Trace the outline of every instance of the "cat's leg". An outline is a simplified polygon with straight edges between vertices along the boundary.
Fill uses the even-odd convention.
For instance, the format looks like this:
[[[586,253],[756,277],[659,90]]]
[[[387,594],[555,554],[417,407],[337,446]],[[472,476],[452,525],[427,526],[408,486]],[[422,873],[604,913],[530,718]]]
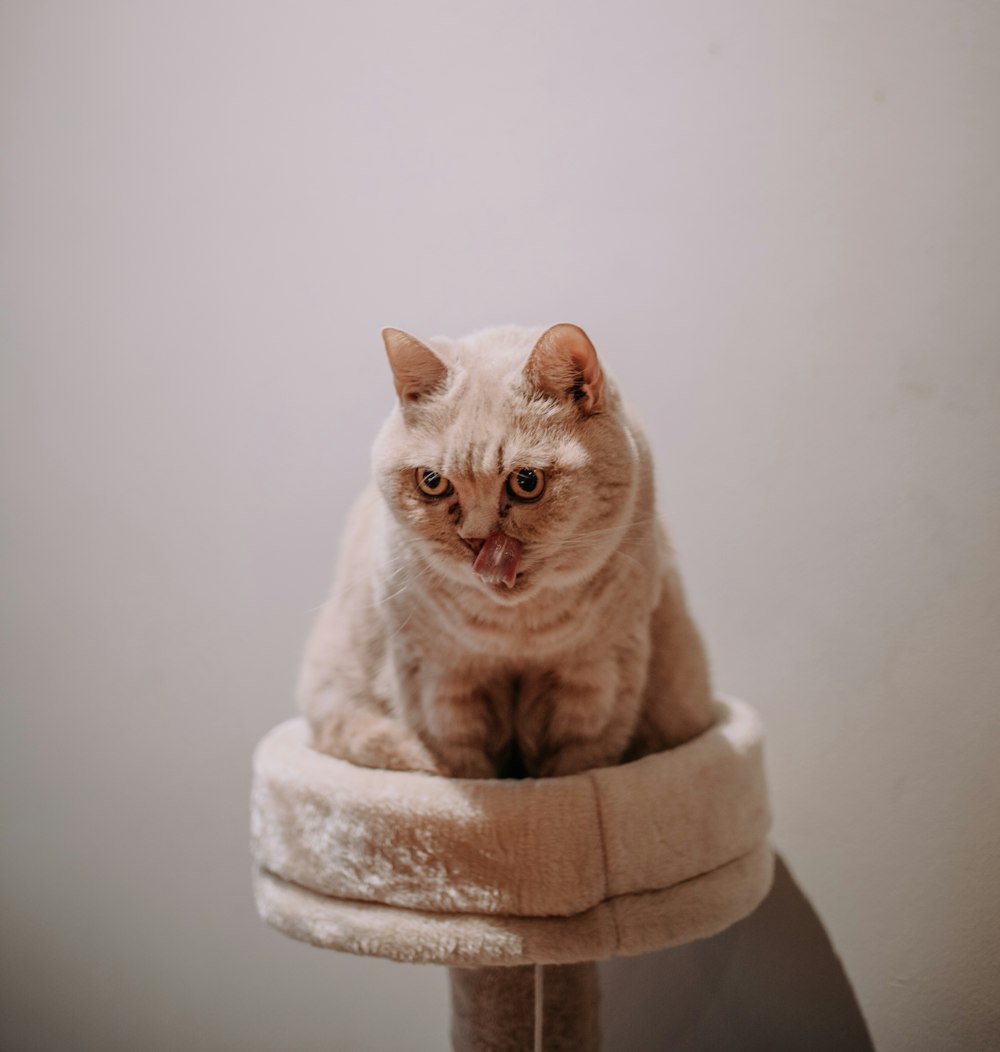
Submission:
[[[350,647],[330,648],[319,654],[308,653],[299,680],[299,708],[312,728],[312,745],[316,750],[361,766],[397,770],[408,770],[442,773],[441,765],[416,731],[393,713],[389,701],[389,688],[385,678],[360,666]]]
[[[413,731],[396,718],[384,715],[375,708],[366,704],[341,699],[338,703],[330,706],[322,719],[313,724],[313,746],[316,750],[360,766],[390,770],[420,771],[429,773],[444,774],[448,772],[437,757]]]
[[[541,777],[561,776],[620,763],[634,732],[641,699],[646,656],[640,640],[633,647],[620,647],[602,658],[594,657],[565,664],[559,672],[523,679],[516,712],[516,735],[529,774]]]
[[[470,681],[468,672],[449,670],[430,674],[425,668],[420,693],[420,707],[426,734],[440,763],[449,775],[461,778],[497,778],[509,747],[511,736],[511,706],[508,691]]]
[[[336,589],[333,597],[320,608],[308,641],[298,682],[298,706],[313,730],[312,746],[319,751],[364,767],[444,773],[442,766],[414,727],[398,717],[390,702],[394,692],[385,652],[385,632],[377,605],[371,602],[370,585],[363,581],[346,590]]]

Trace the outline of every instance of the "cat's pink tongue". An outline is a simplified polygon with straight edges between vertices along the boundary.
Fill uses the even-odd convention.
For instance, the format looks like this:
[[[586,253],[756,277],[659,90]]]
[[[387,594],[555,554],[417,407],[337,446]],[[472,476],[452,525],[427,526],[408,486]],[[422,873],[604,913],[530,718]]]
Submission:
[[[491,584],[503,584],[510,588],[514,586],[522,551],[521,542],[497,530],[486,539],[473,564],[473,571]]]

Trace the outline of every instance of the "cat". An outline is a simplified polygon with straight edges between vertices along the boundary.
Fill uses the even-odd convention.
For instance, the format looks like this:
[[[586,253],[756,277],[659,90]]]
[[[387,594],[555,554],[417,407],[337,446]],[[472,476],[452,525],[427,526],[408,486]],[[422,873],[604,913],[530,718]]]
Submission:
[[[713,708],[705,650],[685,603],[671,545],[654,506],[653,468],[648,444],[582,328],[564,323],[542,330],[508,325],[460,339],[420,340],[396,328],[382,331],[398,401],[374,443],[373,479],[350,515],[330,600],[321,608],[307,645],[299,683],[299,705],[311,726],[314,748],[362,766],[429,772],[463,778],[563,776],[627,761],[692,739],[713,724]]]

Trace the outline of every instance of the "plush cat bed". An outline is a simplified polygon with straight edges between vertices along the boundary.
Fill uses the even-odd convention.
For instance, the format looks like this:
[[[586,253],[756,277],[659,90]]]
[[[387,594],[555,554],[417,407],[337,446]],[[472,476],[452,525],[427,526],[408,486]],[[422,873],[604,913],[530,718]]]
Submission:
[[[756,714],[747,704],[728,698],[717,702],[718,721],[709,731],[683,746],[621,766],[546,780],[460,780],[419,773],[371,770],[320,754],[309,748],[307,723],[293,718],[264,736],[254,754],[251,808],[255,902],[262,919],[287,935],[323,947],[403,961],[467,966],[571,963],[646,952],[714,934],[753,911],[771,887],[773,857],[766,838],[770,823],[762,759],[762,732]]]

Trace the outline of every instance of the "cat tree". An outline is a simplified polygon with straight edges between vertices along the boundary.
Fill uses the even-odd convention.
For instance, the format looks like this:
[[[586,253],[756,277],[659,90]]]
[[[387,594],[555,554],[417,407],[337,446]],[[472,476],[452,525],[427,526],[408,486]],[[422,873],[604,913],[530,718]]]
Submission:
[[[317,946],[402,961],[442,964],[452,967],[453,1039],[457,1050],[532,1047],[514,1033],[533,1032],[535,1048],[597,1048],[596,975],[592,962],[617,955],[639,954],[713,935],[751,912],[769,891],[773,868],[760,722],[748,704],[720,698],[714,727],[680,747],[627,764],[560,778],[476,781],[357,767],[311,750],[306,722],[294,718],[274,728],[260,742],[254,754],[251,815],[255,902],[262,918],[279,931]],[[541,1033],[542,982],[545,986],[545,1033]],[[535,1021],[509,1018],[508,1014],[530,1015],[535,1000]]]

